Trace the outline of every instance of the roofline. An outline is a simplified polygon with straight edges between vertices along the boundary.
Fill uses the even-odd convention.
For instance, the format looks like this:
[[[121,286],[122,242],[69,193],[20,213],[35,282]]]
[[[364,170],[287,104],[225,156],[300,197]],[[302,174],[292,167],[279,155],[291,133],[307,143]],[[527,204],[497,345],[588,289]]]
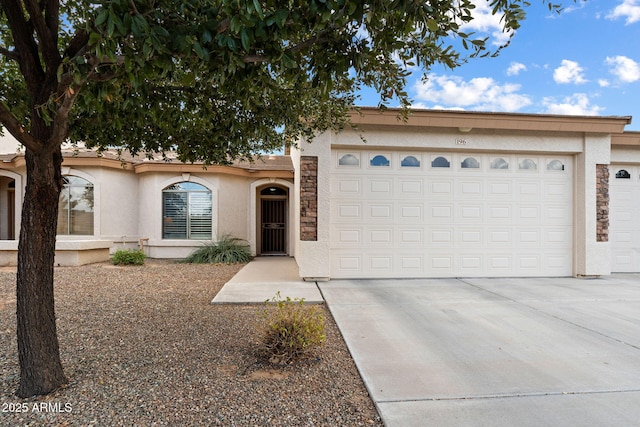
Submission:
[[[403,121],[400,115],[402,110],[398,108],[390,108],[382,111],[376,107],[359,107],[350,113],[352,123],[356,125],[370,125],[412,127],[460,128],[465,129],[489,129],[560,132],[601,133],[622,133],[625,126],[631,123],[632,116],[581,116],[538,114],[508,113],[447,110],[435,110],[411,109],[407,120]]]
[[[229,165],[219,165],[187,164],[176,161],[175,163],[163,162],[144,162],[136,163],[126,160],[120,160],[101,157],[71,157],[64,156],[62,167],[89,166],[133,171],[138,174],[142,173],[155,172],[221,174],[255,178],[277,178],[292,179],[295,172],[291,169],[262,169],[259,167],[254,168],[248,167],[247,168]],[[0,169],[17,169],[25,166],[26,163],[23,155],[17,155],[10,161],[1,163]]]
[[[626,132],[612,135],[611,140],[611,146],[631,146],[640,147],[640,132],[628,131]]]

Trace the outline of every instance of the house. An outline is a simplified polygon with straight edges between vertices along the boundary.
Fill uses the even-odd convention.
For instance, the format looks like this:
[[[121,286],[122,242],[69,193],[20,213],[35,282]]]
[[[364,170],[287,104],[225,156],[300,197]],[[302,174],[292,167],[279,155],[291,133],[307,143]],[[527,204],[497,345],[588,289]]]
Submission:
[[[229,166],[201,166],[169,161],[119,157],[107,152],[101,157],[81,149],[64,157],[63,170],[66,180],[60,207],[57,263],[78,264],[103,259],[116,248],[142,245],[149,256],[157,258],[181,258],[203,243],[227,234],[246,239],[255,255],[287,255],[295,257],[302,277],[319,280],[339,278],[521,276],[598,276],[620,271],[640,271],[640,224],[634,219],[640,205],[640,133],[623,131],[631,117],[570,116],[417,110],[405,121],[398,120],[398,111],[363,108],[352,116],[359,129],[319,135],[311,142],[302,141],[286,156],[266,156],[253,162],[238,162]],[[25,178],[24,158],[19,154],[6,153],[0,171],[0,263],[14,263],[21,201]]]

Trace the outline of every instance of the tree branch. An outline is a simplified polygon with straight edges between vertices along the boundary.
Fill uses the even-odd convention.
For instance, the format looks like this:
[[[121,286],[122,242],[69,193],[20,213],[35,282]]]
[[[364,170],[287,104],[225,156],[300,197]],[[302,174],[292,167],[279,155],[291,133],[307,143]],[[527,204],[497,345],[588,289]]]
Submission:
[[[39,152],[42,147],[23,127],[9,110],[4,103],[0,102],[0,121],[3,125],[16,140],[29,149],[35,152]]]
[[[0,48],[0,55],[3,55],[5,58],[16,61],[20,58],[19,57],[18,53],[14,50],[9,50],[5,48],[1,47]]]
[[[55,73],[59,64],[61,59],[58,50],[57,42],[58,34],[58,0],[47,0],[45,4],[45,14],[43,17],[43,12],[36,0],[23,0],[31,21],[34,26],[40,45],[40,51],[49,72],[53,71]]]
[[[32,30],[25,16],[21,4],[16,0],[0,0],[1,7],[6,16],[6,21],[11,29],[15,50],[22,74],[24,75],[31,95],[33,96],[37,94],[38,88],[28,83],[32,82],[40,82],[44,76],[44,71],[41,67],[37,44],[33,37]]]
[[[46,145],[51,149],[53,149],[61,144],[67,136],[69,116],[70,111],[77,96],[79,90],[75,90],[71,87],[67,87],[62,96],[62,101],[56,111],[53,121],[52,133]]]

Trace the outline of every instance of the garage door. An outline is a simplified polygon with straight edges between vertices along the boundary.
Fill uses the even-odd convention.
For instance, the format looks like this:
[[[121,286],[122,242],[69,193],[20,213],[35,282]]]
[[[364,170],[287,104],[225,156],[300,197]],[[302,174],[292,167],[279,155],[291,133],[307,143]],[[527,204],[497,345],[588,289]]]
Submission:
[[[333,154],[331,186],[331,269],[333,278],[380,277],[566,276],[572,274],[572,157],[501,154],[422,153],[336,150]]]
[[[638,220],[638,212],[640,212],[640,167],[631,165],[611,165],[610,170],[610,239],[612,251],[612,272],[640,272],[640,224]]]

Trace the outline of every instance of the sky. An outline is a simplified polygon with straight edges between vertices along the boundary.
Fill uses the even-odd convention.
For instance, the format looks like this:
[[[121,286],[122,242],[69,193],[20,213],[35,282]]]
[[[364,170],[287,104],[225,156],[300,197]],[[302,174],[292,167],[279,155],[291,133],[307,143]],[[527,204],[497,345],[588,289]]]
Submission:
[[[416,70],[409,79],[407,89],[415,108],[451,109],[455,110],[552,114],[615,116],[633,116],[632,123],[625,128],[629,131],[640,131],[640,0],[555,0],[565,7],[560,14],[550,12],[542,0],[529,0],[532,6],[526,8],[527,16],[507,47],[495,58],[476,58],[453,70],[437,65],[431,68],[426,82],[422,80],[422,72]],[[478,16],[466,30],[491,37],[489,43],[501,44],[506,40],[500,31],[499,18],[491,16],[485,0],[477,0]],[[375,93],[364,91],[358,105],[375,106],[379,99]]]

